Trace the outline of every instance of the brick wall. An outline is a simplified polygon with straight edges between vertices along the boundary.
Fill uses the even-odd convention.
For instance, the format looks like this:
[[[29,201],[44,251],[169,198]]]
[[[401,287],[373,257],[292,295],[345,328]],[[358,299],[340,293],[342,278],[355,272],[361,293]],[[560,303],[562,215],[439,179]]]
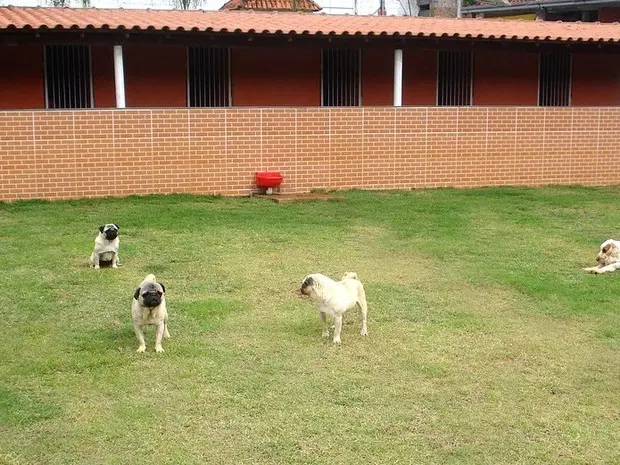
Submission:
[[[182,192],[231,195],[244,195],[253,191],[255,171],[275,168],[284,174],[283,193],[306,192],[314,188],[337,189],[355,188],[376,189],[400,189],[447,186],[464,187],[499,185],[581,184],[599,185],[620,183],[620,166],[617,142],[620,138],[620,108],[562,108],[496,107],[448,108],[427,107],[379,108],[289,108],[20,111],[0,112],[0,200],[39,198],[51,199]]]

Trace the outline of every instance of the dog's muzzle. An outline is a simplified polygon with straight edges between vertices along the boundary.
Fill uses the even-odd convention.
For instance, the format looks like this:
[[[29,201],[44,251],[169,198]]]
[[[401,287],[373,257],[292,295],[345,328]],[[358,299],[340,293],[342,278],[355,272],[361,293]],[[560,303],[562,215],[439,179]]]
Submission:
[[[106,236],[106,239],[111,241],[117,238],[118,234],[118,231],[115,229],[109,229],[104,231],[104,235]]]
[[[143,303],[143,305],[150,308],[159,306],[161,303],[161,294],[157,292],[150,292],[142,295]]]

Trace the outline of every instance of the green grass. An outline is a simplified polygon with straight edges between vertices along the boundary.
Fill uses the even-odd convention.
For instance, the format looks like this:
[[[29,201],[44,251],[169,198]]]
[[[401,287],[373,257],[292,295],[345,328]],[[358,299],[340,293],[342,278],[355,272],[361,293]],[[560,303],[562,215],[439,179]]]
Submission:
[[[262,199],[205,197],[179,195],[54,202],[29,201],[0,205],[0,464],[362,464],[620,464],[620,273],[602,276],[587,275],[581,268],[591,265],[601,240],[620,236],[620,188],[553,187],[541,189],[424,190],[407,192],[345,192],[343,201],[278,204]],[[294,294],[303,276],[318,271],[338,278],[346,271],[356,271],[365,284],[369,306],[369,337],[359,337],[360,317],[355,309],[346,314],[341,347],[322,339],[318,318],[311,304]],[[154,353],[154,330],[146,329],[147,353],[138,355],[129,315],[134,287],[151,271],[166,285],[172,340],[164,342],[165,354]],[[121,225],[121,268],[96,271],[86,266],[98,225],[111,221]]]

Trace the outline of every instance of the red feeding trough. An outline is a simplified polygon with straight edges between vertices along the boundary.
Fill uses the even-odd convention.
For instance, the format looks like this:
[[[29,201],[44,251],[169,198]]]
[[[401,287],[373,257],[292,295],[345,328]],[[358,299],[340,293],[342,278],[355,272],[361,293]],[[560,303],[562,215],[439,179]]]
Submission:
[[[283,180],[283,176],[279,172],[275,171],[265,171],[261,172],[256,172],[256,183],[258,187],[266,189],[267,193],[271,193],[273,188],[279,186]]]

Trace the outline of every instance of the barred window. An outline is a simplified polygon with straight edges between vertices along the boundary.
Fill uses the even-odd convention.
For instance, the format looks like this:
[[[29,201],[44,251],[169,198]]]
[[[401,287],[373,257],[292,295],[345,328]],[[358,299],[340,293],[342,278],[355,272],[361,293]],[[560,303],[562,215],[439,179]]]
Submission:
[[[539,71],[539,83],[538,106],[570,106],[571,102],[571,70],[572,66],[570,53],[566,52],[545,52],[540,54]]]
[[[45,90],[46,108],[52,109],[69,108],[89,108],[93,106],[91,70],[91,55],[89,46],[81,45],[45,45]]]
[[[437,87],[437,104],[441,106],[469,106],[472,102],[472,75],[473,61],[472,52],[448,51],[438,51],[438,58]]]
[[[359,49],[323,49],[322,54],[322,106],[359,106],[361,101],[360,94],[361,87],[360,82],[360,69],[361,61]]]
[[[202,47],[188,47],[188,107],[230,107],[230,53],[228,48]]]

